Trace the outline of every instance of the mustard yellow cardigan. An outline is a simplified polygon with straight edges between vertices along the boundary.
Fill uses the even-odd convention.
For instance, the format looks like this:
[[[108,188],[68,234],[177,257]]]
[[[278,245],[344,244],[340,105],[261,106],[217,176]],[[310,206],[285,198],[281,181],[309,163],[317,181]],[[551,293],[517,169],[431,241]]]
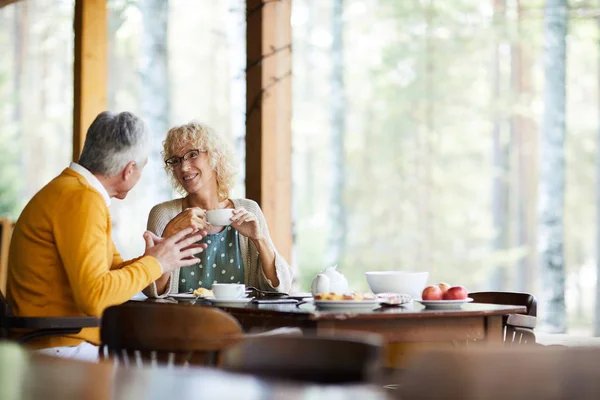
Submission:
[[[105,200],[81,175],[70,169],[66,169],[38,192],[26,206],[16,223],[12,237],[9,255],[7,298],[15,316],[100,316],[107,307],[125,302],[161,276],[161,266],[155,258],[147,256],[124,262],[111,239],[111,219]],[[79,334],[39,339],[31,344],[30,348],[42,348],[77,345],[84,341],[99,345],[99,330],[95,328],[85,328]]]

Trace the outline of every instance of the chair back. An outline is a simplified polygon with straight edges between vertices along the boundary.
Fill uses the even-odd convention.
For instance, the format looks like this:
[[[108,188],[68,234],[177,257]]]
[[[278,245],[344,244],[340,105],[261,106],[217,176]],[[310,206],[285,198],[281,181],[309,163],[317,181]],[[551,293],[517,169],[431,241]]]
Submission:
[[[122,305],[107,308],[102,316],[100,359],[110,358],[124,365],[164,364],[187,365],[215,365],[219,363],[221,351],[242,339],[242,328],[234,317],[216,308],[190,304],[129,302]]]
[[[0,290],[2,293],[6,293],[7,280],[8,270],[8,259],[10,244],[12,233],[14,226],[14,222],[6,217],[2,217],[0,220]]]
[[[367,336],[361,339],[353,338],[296,336],[252,337],[226,351],[223,360],[223,368],[233,372],[246,373],[271,378],[326,383],[334,383],[365,382],[374,379],[382,366],[382,344],[380,339]]]
[[[0,288],[0,339],[8,339],[8,327],[4,325],[6,317],[11,316],[10,307],[3,293],[3,292]]]
[[[469,297],[471,297],[475,303],[499,304],[524,306],[527,308],[526,315],[537,317],[537,301],[534,295],[528,293],[514,292],[502,292],[498,291],[496,292],[492,291],[490,292],[477,292],[469,293]]]
[[[528,293],[514,292],[499,292],[477,292],[469,293],[469,297],[471,297],[475,303],[481,303],[526,306],[526,317],[516,318],[516,314],[507,315],[503,317],[504,337],[505,344],[511,346],[519,344],[536,344],[535,334],[533,330],[537,314],[537,301],[534,295]]]

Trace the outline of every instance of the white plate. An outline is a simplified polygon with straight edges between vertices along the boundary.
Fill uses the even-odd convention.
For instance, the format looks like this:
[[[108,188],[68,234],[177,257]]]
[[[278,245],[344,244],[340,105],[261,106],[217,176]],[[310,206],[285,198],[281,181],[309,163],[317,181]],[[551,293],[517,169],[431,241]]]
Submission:
[[[380,306],[379,301],[375,299],[373,300],[316,300],[315,298],[314,303],[318,308],[326,310],[351,309],[371,310],[375,308]]]
[[[423,305],[427,308],[432,309],[460,309],[464,303],[468,303],[473,301],[472,297],[467,299],[455,300],[428,300],[414,299]]]
[[[213,296],[209,296],[204,298],[208,300],[215,305],[220,306],[235,306],[244,305],[248,303],[255,298],[253,297],[236,298],[230,299],[218,299]]]

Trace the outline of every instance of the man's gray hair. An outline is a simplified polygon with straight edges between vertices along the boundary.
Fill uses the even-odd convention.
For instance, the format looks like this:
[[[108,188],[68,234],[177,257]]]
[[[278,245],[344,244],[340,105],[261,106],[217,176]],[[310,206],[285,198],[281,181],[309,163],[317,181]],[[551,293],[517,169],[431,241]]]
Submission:
[[[142,166],[149,152],[149,132],[147,126],[142,119],[129,112],[116,113],[105,111],[98,115],[88,129],[83,150],[78,163],[91,172],[107,177],[111,177],[119,174],[129,162],[134,161],[138,167]]]

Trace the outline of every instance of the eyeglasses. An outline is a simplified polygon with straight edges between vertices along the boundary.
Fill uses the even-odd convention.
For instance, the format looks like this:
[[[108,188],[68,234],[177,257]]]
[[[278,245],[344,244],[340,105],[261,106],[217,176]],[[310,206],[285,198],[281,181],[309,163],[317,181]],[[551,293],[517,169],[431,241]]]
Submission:
[[[184,161],[193,160],[199,157],[200,153],[205,153],[208,151],[206,150],[193,149],[185,153],[182,157],[174,156],[164,161],[167,167],[172,169],[178,167],[182,165]]]

